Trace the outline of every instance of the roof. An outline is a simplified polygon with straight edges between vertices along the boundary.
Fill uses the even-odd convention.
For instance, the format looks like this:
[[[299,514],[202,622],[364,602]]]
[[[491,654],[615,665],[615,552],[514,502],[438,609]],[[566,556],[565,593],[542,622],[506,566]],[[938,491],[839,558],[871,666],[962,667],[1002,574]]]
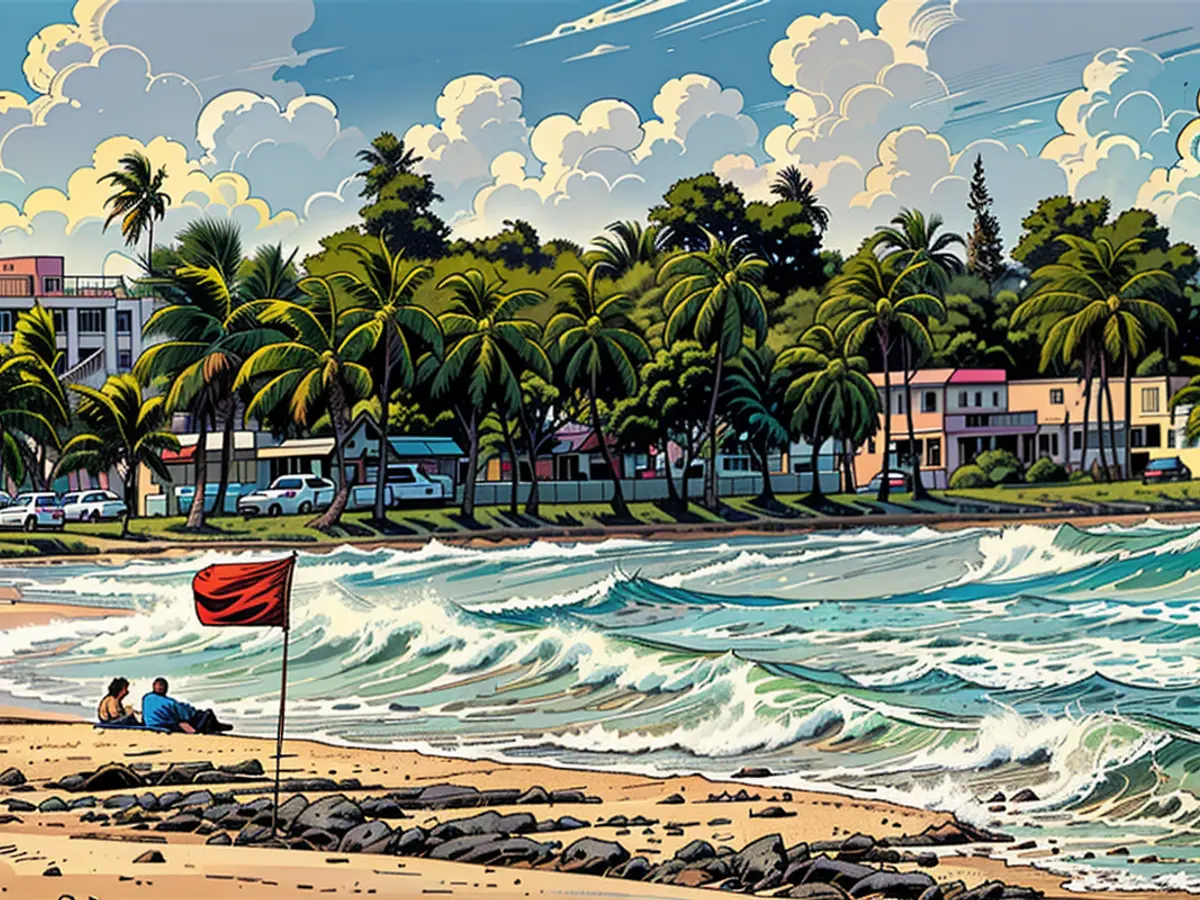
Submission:
[[[181,446],[180,451],[168,450],[163,451],[161,455],[162,461],[167,464],[174,464],[191,462],[194,458],[196,453],[196,442],[194,441],[189,445]]]
[[[1002,369],[972,369],[934,368],[916,370],[908,383],[914,387],[939,386],[949,384],[989,384],[1006,383],[1008,374]],[[892,387],[903,387],[905,383],[902,370],[894,370],[890,373]],[[882,386],[884,382],[882,372],[872,372],[869,377],[876,386]]]
[[[452,438],[436,436],[402,436],[388,439],[389,444],[395,453],[403,458],[463,457],[464,453],[457,443]]]
[[[234,432],[234,450],[252,450],[255,446],[255,438],[256,432],[241,430]],[[224,435],[221,431],[209,432],[206,436],[206,449],[210,451],[221,451]],[[193,450],[198,443],[199,437],[198,433],[183,433],[176,436],[183,448],[189,448]]]
[[[259,448],[258,457],[262,459],[297,457],[322,457],[327,456],[333,452],[335,445],[335,440],[332,436],[325,438],[299,439],[287,439],[277,446]]]
[[[1004,384],[1007,380],[1007,372],[1002,369],[957,369],[949,380],[949,384]]]

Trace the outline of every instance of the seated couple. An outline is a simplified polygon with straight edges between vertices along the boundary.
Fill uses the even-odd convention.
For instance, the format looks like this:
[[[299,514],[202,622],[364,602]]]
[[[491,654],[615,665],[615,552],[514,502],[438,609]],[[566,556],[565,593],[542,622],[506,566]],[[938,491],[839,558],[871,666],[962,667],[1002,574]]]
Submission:
[[[192,734],[209,734],[230,731],[234,726],[219,722],[211,709],[198,710],[188,704],[169,697],[167,693],[169,687],[166,679],[161,677],[154,680],[151,693],[146,694],[142,699],[141,721],[136,711],[122,703],[129,693],[129,681],[119,676],[110,683],[107,694],[99,704],[98,715],[101,724],[112,726],[140,726]]]

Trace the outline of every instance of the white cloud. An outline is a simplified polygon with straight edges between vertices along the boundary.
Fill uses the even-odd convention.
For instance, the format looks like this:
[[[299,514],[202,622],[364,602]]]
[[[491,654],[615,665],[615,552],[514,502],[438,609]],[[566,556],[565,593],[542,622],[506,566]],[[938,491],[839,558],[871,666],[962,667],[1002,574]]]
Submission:
[[[579,18],[560,23],[547,33],[524,42],[521,47],[574,36],[611,25],[629,21],[674,7],[686,2],[686,0],[620,0],[620,2],[602,8]]]
[[[623,45],[619,46],[605,43],[599,43],[592,50],[576,55],[568,57],[562,61],[568,63],[597,58],[630,50],[629,45]]]

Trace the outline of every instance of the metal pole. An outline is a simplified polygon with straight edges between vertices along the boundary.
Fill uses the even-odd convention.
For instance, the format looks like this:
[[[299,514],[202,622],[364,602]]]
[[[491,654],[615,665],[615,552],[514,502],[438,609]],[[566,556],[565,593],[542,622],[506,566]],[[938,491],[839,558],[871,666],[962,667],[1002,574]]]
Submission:
[[[290,628],[290,606],[292,582],[297,555],[294,551],[292,557],[292,567],[288,577],[285,617],[283,628],[283,649],[277,735],[276,744],[272,823],[271,838],[277,837],[280,779],[285,720],[286,694]]]

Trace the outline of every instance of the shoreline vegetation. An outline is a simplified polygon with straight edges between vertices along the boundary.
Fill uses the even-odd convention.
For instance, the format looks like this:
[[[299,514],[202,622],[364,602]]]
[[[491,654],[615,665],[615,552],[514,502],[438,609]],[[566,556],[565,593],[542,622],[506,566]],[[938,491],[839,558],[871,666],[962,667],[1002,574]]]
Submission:
[[[280,811],[288,827],[286,841],[269,837],[269,782],[263,772],[271,749],[268,739],[105,732],[81,722],[55,721],[6,709],[0,721],[0,885],[14,896],[133,898],[152,890],[179,899],[208,897],[237,883],[239,897],[279,897],[321,892],[407,897],[440,894],[468,897],[564,897],[592,891],[611,898],[698,898],[722,884],[744,894],[832,900],[870,896],[933,900],[1065,897],[1118,898],[1130,893],[1069,891],[1063,878],[1029,865],[1011,866],[994,855],[1006,839],[958,822],[952,815],[830,793],[794,791],[765,771],[740,771],[726,781],[688,775],[668,778],[450,758],[407,751],[337,747],[302,739],[288,739]],[[1051,847],[1026,848],[1023,859],[1051,856]]]

